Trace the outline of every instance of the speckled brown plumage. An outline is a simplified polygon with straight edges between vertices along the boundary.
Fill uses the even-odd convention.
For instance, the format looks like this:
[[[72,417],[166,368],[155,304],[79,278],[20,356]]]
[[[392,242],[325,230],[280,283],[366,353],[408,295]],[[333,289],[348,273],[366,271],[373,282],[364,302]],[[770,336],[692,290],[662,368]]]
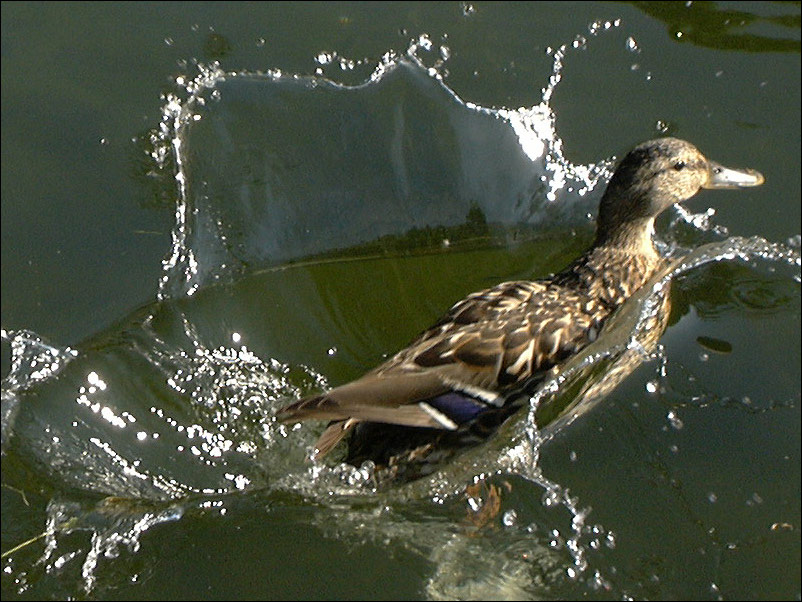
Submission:
[[[693,145],[672,137],[645,142],[628,153],[616,170],[600,203],[596,238],[591,248],[557,275],[542,280],[506,282],[472,294],[455,304],[439,321],[419,335],[410,345],[360,378],[321,395],[299,401],[282,409],[277,416],[280,421],[319,419],[332,421],[317,443],[315,457],[325,456],[347,433],[352,433],[346,460],[356,465],[368,459],[398,475],[419,476],[457,449],[485,439],[518,408],[523,393],[596,338],[610,314],[645,283],[663,261],[652,243],[654,218],[667,207],[692,197],[701,188],[728,188],[759,185],[763,180],[758,172],[730,170],[708,161]]]

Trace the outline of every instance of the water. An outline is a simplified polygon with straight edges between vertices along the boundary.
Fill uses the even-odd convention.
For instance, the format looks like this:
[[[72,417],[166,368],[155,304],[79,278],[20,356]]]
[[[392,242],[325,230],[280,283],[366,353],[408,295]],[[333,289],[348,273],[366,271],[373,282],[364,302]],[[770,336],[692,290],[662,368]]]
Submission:
[[[798,7],[750,7],[751,13],[684,7],[668,15],[647,7],[693,44],[665,43],[661,23],[628,7],[586,6],[573,15],[556,5],[495,7],[462,3],[450,7],[380,10],[372,18],[393,30],[392,37],[370,30],[364,6],[262,8],[278,25],[308,19],[309,35],[282,39],[282,28],[254,31],[253,18],[207,13],[215,29],[172,6],[163,10],[172,30],[145,43],[178,51],[179,64],[161,67],[173,80],[134,146],[144,176],[128,177],[129,198],[153,191],[140,210],[171,234],[137,234],[130,254],[152,257],[133,305],[124,285],[83,279],[81,301],[70,302],[69,287],[49,285],[63,310],[91,315],[54,327],[39,312],[51,297],[39,294],[18,302],[29,278],[46,278],[41,267],[17,273],[6,214],[20,216],[7,175],[6,115],[14,115],[4,99],[3,339],[10,353],[3,391],[3,598],[296,597],[489,598],[799,598],[799,241],[798,142],[777,134],[798,125],[799,92],[782,87],[798,76]],[[565,266],[592,238],[591,220],[614,156],[659,131],[689,137],[716,160],[763,170],[768,183],[756,190],[705,194],[660,220],[657,236],[673,263],[625,306],[604,334],[531,399],[531,406],[487,444],[465,454],[431,477],[404,486],[376,488],[371,466],[313,465],[305,460],[323,424],[277,425],[271,416],[286,402],[355,377],[394,352],[464,294],[506,279],[544,276]],[[79,271],[75,248],[87,246],[107,256],[114,221],[95,239],[76,230],[65,253]],[[649,333],[670,282],[673,308],[666,333],[657,345]],[[26,13],[3,7],[4,41],[13,39]],[[742,52],[720,52],[742,28],[752,35]],[[126,17],[159,32],[165,25],[136,11]],[[124,258],[112,265],[119,280],[137,279]],[[102,149],[132,129],[103,133]],[[87,7],[76,19],[105,19]],[[677,65],[695,65],[693,84]],[[609,110],[637,102],[638,111]]]

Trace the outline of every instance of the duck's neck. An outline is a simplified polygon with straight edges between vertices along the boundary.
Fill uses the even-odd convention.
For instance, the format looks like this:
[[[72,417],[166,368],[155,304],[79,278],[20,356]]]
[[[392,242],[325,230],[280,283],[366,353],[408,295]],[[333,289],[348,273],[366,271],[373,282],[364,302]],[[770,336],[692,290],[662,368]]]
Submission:
[[[662,262],[662,258],[655,248],[652,239],[654,228],[653,217],[626,223],[613,230],[599,230],[594,244],[587,252],[564,271],[557,275],[554,280],[557,284],[573,286],[582,290],[591,297],[603,302],[611,310],[619,306],[649,279]]]
[[[613,248],[634,254],[647,255],[657,255],[652,238],[654,231],[654,217],[644,217],[617,224],[613,227],[609,227],[602,224],[598,226],[594,243],[592,248]]]

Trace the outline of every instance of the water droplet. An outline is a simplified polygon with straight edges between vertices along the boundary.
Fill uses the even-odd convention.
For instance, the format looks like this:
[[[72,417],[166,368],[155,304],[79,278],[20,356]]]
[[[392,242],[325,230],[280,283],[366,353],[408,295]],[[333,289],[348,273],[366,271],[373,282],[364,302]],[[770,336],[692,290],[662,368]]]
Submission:
[[[634,52],[639,52],[640,50],[637,41],[631,36],[627,38],[626,43],[626,47],[629,51]]]
[[[646,390],[648,393],[653,394],[657,392],[658,390],[658,382],[653,380],[652,381],[648,381],[645,386]]]
[[[713,492],[709,492],[707,496],[707,498],[710,503],[714,503],[717,502],[717,495]]]
[[[681,429],[684,425],[682,421],[674,410],[670,410],[667,415],[667,418],[671,426],[677,430]]]
[[[327,350],[327,354],[330,356],[334,356],[337,352],[339,350],[335,347],[332,347]]]
[[[601,575],[600,571],[596,570],[589,584],[596,590],[603,590],[608,592],[612,590],[612,585],[605,579]],[[625,596],[624,599],[627,600],[631,600],[631,598]],[[616,568],[612,566],[613,570]]]
[[[502,518],[502,521],[505,526],[510,527],[514,526],[517,521],[517,515],[516,510],[512,509],[505,512]]]
[[[547,490],[542,497],[542,504],[546,507],[550,507],[555,505],[559,503],[559,496],[557,492],[553,490]]]

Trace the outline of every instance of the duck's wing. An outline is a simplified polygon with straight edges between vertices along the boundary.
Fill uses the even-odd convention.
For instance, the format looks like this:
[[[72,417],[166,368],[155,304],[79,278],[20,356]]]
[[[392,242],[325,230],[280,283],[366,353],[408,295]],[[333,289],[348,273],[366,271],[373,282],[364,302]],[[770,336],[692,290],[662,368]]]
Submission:
[[[411,373],[389,374],[381,374],[371,373],[321,395],[303,399],[284,408],[278,413],[277,418],[282,421],[313,419],[336,420],[355,419],[411,426],[444,427],[414,403],[418,401],[428,399],[448,391],[449,387],[435,371],[420,371]]]
[[[321,395],[301,400],[282,409],[276,417],[282,421],[319,419],[335,421],[327,435],[332,448],[353,424],[344,421],[364,421],[453,430],[485,409],[504,405],[507,392],[544,373],[595,338],[598,325],[594,317],[598,310],[588,298],[571,290],[548,283],[522,281],[505,283],[471,295],[458,303],[435,325],[421,334],[412,344],[364,376]]]

